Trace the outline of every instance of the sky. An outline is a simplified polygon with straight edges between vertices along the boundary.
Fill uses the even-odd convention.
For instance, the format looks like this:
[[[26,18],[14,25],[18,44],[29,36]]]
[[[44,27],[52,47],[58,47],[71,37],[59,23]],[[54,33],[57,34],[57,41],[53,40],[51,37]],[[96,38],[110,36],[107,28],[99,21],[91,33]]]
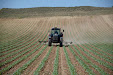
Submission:
[[[68,7],[83,6],[88,6],[103,7],[112,7],[113,5],[113,0],[0,0],[0,9],[3,8],[24,8],[39,7]]]

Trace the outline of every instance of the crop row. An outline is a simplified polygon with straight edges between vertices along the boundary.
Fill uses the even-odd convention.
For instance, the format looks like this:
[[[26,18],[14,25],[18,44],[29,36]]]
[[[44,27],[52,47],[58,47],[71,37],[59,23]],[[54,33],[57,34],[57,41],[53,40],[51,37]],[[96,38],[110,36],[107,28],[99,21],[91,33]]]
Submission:
[[[92,70],[91,70],[87,64],[86,65],[84,61],[80,59],[81,58],[77,56],[70,46],[69,47],[70,52],[71,51],[75,58],[80,64],[81,66],[82,64],[82,66],[86,71],[88,73],[92,75],[95,75]]]
[[[106,43],[108,44],[103,43],[99,44],[97,44],[101,42],[95,41],[96,42],[92,45],[97,47],[95,48],[98,48],[104,51],[110,53],[108,54],[113,54],[112,50],[112,46],[111,45],[113,44]],[[100,32],[100,28],[98,27],[100,27],[97,23],[98,26],[95,27],[99,30],[96,32],[90,32],[85,34],[90,37],[91,39],[92,38],[92,39],[92,41],[94,37],[93,38],[91,37],[93,36],[97,36],[96,39],[98,39],[102,37],[101,35],[109,34],[107,33],[111,30],[106,29],[106,31],[104,32]],[[93,44],[91,43],[89,42],[89,44]],[[105,24],[104,26],[106,26]],[[96,22],[95,21],[95,23],[96,23]],[[102,28],[101,27],[101,29],[102,29]],[[105,32],[106,32],[106,33],[105,34]]]
[[[106,57],[99,54],[95,52],[96,50],[97,52],[96,48],[95,51],[94,50],[88,50],[91,52],[102,59],[103,59],[111,63],[113,63],[113,60],[109,59]],[[85,48],[89,49],[89,48],[83,45]],[[98,51],[98,52],[99,52],[100,51]],[[104,54],[104,53],[103,52],[103,54]]]
[[[56,57],[54,61],[53,74],[54,75],[58,75],[58,70],[59,58],[59,46],[57,46]]]
[[[19,42],[17,43],[13,45],[13,44],[8,47],[9,48],[5,47],[7,49],[2,50],[5,51],[16,48],[22,46],[27,45],[29,44],[25,44],[30,41],[31,43],[31,40],[35,38],[37,35],[39,36],[41,35],[38,35],[40,33],[36,33],[36,35],[32,37],[27,39],[25,37],[24,40],[20,41],[22,40],[17,41]],[[30,32],[28,33],[32,34]],[[37,30],[38,30],[38,29],[37,28]],[[31,36],[32,36],[33,35],[31,35]],[[29,37],[30,37],[30,36],[29,35]],[[23,42],[22,43],[22,41],[23,41]]]
[[[71,75],[76,75],[76,71],[73,64],[72,64],[67,52],[65,46],[63,46],[64,51],[67,62]]]
[[[21,74],[33,61],[41,55],[43,51],[47,48],[47,44],[39,53],[26,63],[16,71],[12,74],[15,75],[21,75]]]
[[[48,58],[52,50],[53,46],[51,46],[51,47],[47,54],[41,62],[36,70],[35,69],[34,75],[39,75],[39,73],[44,66],[46,61],[47,61]]]
[[[106,75],[108,74],[106,73],[105,73],[103,69],[102,69],[92,62],[82,54],[81,53],[74,45],[73,46],[76,51],[82,58],[83,59],[88,63],[99,72],[101,73],[99,74]]]
[[[16,45],[18,47],[21,46],[25,44],[24,42],[28,41],[29,40],[30,41],[30,38],[31,40],[34,38],[30,37],[30,36],[32,36],[32,34],[36,34],[35,36],[38,34],[37,32],[38,32],[39,29],[38,28],[41,28],[43,30],[44,29],[44,25],[38,26],[37,27],[31,27],[32,28],[32,32],[31,32],[31,30],[30,31],[28,31],[28,34],[30,34],[30,36],[29,37],[27,37],[28,35],[25,34],[25,36],[24,37],[27,37],[27,38],[25,38],[23,39],[20,37],[20,39],[17,40],[17,42],[15,41],[14,44],[11,44],[9,46],[4,47],[4,49],[8,49],[10,48],[13,49],[13,47],[16,48]],[[40,21],[37,23],[40,24]],[[31,33],[34,32],[34,33]],[[43,24],[43,23],[42,23]],[[31,25],[30,25],[31,26]],[[34,26],[34,25],[33,25]],[[25,33],[25,32],[24,32]],[[23,36],[22,36],[23,37]],[[31,38],[32,38],[32,39]]]
[[[32,49],[33,51],[30,53],[29,54],[25,55],[25,53],[26,51],[21,54],[21,56],[23,56],[23,57],[20,58],[20,59],[17,60],[17,61],[15,61],[12,64],[8,65],[8,67],[3,68],[0,72],[0,74],[4,73],[4,72],[8,71],[10,69],[13,67],[30,56],[42,47],[43,44],[42,45],[38,46],[40,44],[38,42],[40,40],[40,41],[43,41],[44,39],[47,40],[46,36],[47,37],[47,32],[46,31],[42,31],[45,32],[44,34],[40,33],[39,35],[41,35],[42,34],[42,36],[37,39],[37,37],[33,39],[36,39],[36,41],[33,44],[30,44],[30,46],[26,46],[27,49],[28,49],[27,51],[29,50],[29,53]],[[14,54],[11,54],[11,55],[17,54],[17,52],[19,51],[20,52],[19,50],[17,52],[14,52]],[[34,47],[32,47],[32,48],[28,49],[30,46],[34,46]],[[11,59],[12,60],[12,59],[17,59],[14,57]],[[36,59],[32,60],[32,62],[30,62],[31,63]],[[38,43],[36,46],[35,43]],[[39,53],[38,56],[42,53]],[[20,56],[20,54],[17,55],[17,56]],[[45,28],[42,26],[42,28]],[[42,50],[41,52],[43,52]],[[24,54],[24,56],[22,54]],[[25,47],[22,47],[25,48]],[[24,66],[25,67],[26,65]],[[43,35],[45,35],[43,36]],[[7,64],[5,63],[5,64]],[[37,33],[38,34],[38,33]],[[35,35],[36,36],[36,35]],[[34,36],[33,36],[34,37]],[[46,38],[46,39],[45,38]],[[30,41],[31,42],[31,41]],[[27,44],[27,43],[26,43]],[[29,45],[29,44],[28,45]],[[35,45],[35,46],[34,45]],[[20,46],[21,47],[21,46]],[[38,47],[37,47],[38,46]],[[18,47],[19,48],[19,47]],[[15,49],[15,48],[14,48]],[[21,49],[20,50],[21,50]],[[34,49],[34,50],[33,50]],[[23,50],[22,50],[23,51]],[[27,52],[28,53],[28,52]],[[3,58],[4,59],[4,58]],[[29,63],[29,62],[28,62]],[[23,68],[23,67],[22,68]]]
[[[69,49],[72,53],[75,58],[85,70],[88,74],[89,72],[89,75],[96,75],[92,72],[94,71],[90,69],[89,65],[85,63],[82,59],[79,59],[81,58],[77,55],[76,54],[70,46],[69,45]],[[70,36],[74,35],[74,32],[72,35],[71,31],[69,32],[68,30],[67,34],[69,35],[70,33]],[[75,41],[76,37],[75,39],[73,37],[74,42]]]
[[[93,46],[104,51],[105,52],[110,54],[113,55],[112,47],[112,43],[110,46],[105,44],[98,46],[97,47],[98,44],[95,45],[94,43]]]
[[[30,53],[21,58],[8,66],[8,67],[4,68],[0,71],[0,75],[1,74],[8,70],[14,66],[28,57],[34,53],[40,48],[43,46],[41,44],[40,46]],[[21,56],[26,53],[33,49],[34,47],[32,49],[29,49],[21,54],[20,54],[13,58],[4,62],[0,63],[0,66],[5,65],[5,64],[10,62],[17,58],[17,57]],[[47,33],[44,38],[43,36],[43,40],[42,38],[43,41],[45,37],[46,37]],[[38,44],[35,46],[36,47],[40,44]]]
[[[104,56],[100,55],[90,49],[90,50],[88,49],[87,50],[92,51],[93,54],[97,55],[103,59],[106,60],[112,63],[112,60],[105,57]],[[109,67],[111,69],[113,68],[109,65],[106,62],[102,61],[101,60],[97,59],[98,61],[103,62],[103,64],[101,64],[105,66],[105,64],[106,64],[106,67]],[[70,31],[71,36],[72,36],[71,31]],[[75,37],[74,41],[77,38]],[[96,60],[94,59],[94,60]],[[104,63],[106,63],[104,64]],[[73,34],[74,35],[74,34]]]
[[[109,56],[106,52],[100,50],[99,51],[97,47],[95,48],[94,46],[87,44],[87,47],[90,47],[95,51],[99,52],[102,56],[107,57],[111,59],[113,59],[113,56]]]
[[[32,52],[24,56],[13,63],[11,64],[7,67],[2,69],[1,71],[0,69],[0,74],[4,73],[5,72],[11,68],[19,63],[24,60],[35,52],[40,48],[43,46],[41,45]],[[20,56],[20,55],[19,54],[19,56]]]
[[[94,46],[93,49],[95,47],[102,50],[103,51],[110,54],[113,54],[112,49],[112,44],[107,43],[106,45],[105,43],[97,44],[100,42],[97,42],[93,44],[91,43],[90,43],[86,45],[92,44]],[[87,34],[90,36],[91,36],[91,32],[90,34],[86,33]],[[98,37],[99,37],[99,36],[98,35]],[[101,38],[101,37],[100,36],[100,38]]]
[[[32,44],[28,46],[27,46],[20,50],[17,49],[17,50],[19,50],[15,52],[4,57],[0,58],[0,60],[2,60],[13,55],[17,54],[17,53],[25,50],[32,46],[36,43],[38,42],[38,41],[44,34],[39,38],[39,39]],[[5,53],[9,53],[15,50],[16,50],[16,49],[12,49],[14,50],[11,50]],[[38,47],[38,44],[31,49],[30,50],[34,49],[37,45]],[[46,35],[42,38],[44,39],[46,36]],[[17,57],[16,55],[15,59]],[[13,59],[14,59],[14,58],[13,57]],[[8,61],[8,60],[7,59],[7,61]],[[10,59],[10,61],[11,61],[11,60]],[[5,60],[5,62],[6,62],[6,61]]]
[[[27,35],[29,35],[29,31],[28,30],[34,25],[31,25],[28,29],[26,29],[26,31],[20,35],[22,36],[21,38],[19,37],[14,38],[13,41],[10,41],[8,43],[5,42],[5,43],[2,43],[7,47],[4,48],[11,46],[12,44],[15,44],[15,42],[20,42],[18,41],[20,39],[20,40],[25,39],[25,37],[27,37]],[[3,49],[4,47],[0,49]],[[24,38],[23,35],[25,36]],[[8,32],[9,34],[10,32]],[[13,29],[13,28],[12,28]],[[10,35],[11,36],[11,35]],[[26,35],[26,36],[25,35]],[[9,37],[9,36],[8,36]],[[22,37],[23,37],[23,38]],[[17,41],[16,40],[17,40]]]
[[[111,66],[107,63],[103,61],[96,58],[89,53],[90,52],[84,51],[84,49],[79,46],[79,48],[83,51],[90,57],[94,60],[101,64],[102,65],[103,65],[108,68],[112,70],[113,70],[113,67]],[[92,50],[86,49],[90,51]]]
[[[18,45],[17,47],[16,46],[14,46],[10,48],[7,48],[7,49],[0,52],[7,51],[10,50],[9,52],[6,53],[2,53],[2,56],[3,54],[6,54],[18,49],[24,48],[25,46],[27,46],[35,40],[41,35],[41,33],[39,34],[38,32],[36,35],[31,38],[28,41],[26,41],[25,42]],[[11,48],[12,50],[10,50]],[[38,34],[38,36],[37,35]],[[37,37],[36,36],[37,36]],[[36,38],[35,37],[36,37]],[[15,47],[16,47],[16,48]]]

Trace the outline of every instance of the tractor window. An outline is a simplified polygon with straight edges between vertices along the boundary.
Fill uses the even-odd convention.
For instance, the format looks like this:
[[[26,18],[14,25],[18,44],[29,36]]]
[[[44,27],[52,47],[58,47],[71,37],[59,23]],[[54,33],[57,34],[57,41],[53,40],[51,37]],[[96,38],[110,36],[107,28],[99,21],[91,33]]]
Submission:
[[[51,33],[53,34],[57,33],[60,34],[60,30],[52,30]]]

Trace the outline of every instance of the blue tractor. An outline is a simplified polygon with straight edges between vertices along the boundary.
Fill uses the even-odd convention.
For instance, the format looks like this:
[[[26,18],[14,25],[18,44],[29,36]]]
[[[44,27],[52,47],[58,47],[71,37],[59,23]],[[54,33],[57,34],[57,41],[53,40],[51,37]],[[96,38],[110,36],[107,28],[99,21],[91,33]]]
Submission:
[[[64,46],[63,45],[63,33],[62,33],[60,28],[55,27],[53,28],[52,28],[48,37],[48,46],[51,46],[53,42],[54,43],[60,43],[60,47]],[[63,31],[64,33],[64,30]]]
[[[59,43],[61,48],[63,45],[66,47],[72,44],[72,42],[67,42],[63,40],[63,35],[64,29],[62,33],[61,31],[61,28],[59,28],[55,27],[50,30],[52,31],[49,31],[48,40],[49,41],[39,41],[39,43],[49,44],[48,45],[48,46],[52,46],[52,43]]]

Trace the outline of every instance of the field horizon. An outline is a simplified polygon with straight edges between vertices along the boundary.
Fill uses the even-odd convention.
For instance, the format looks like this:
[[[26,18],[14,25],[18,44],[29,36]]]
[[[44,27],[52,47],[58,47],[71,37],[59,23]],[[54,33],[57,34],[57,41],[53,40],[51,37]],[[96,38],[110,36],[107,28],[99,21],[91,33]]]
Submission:
[[[113,14],[113,7],[108,7],[110,8],[104,7],[97,7],[85,6],[81,6],[79,7],[43,7],[29,8],[15,9],[6,8],[2,8],[0,11],[0,18],[19,18],[19,19],[23,18],[27,18],[32,17],[30,18],[37,17],[47,17],[62,16],[84,16],[88,15],[86,16],[97,15],[102,15]]]

